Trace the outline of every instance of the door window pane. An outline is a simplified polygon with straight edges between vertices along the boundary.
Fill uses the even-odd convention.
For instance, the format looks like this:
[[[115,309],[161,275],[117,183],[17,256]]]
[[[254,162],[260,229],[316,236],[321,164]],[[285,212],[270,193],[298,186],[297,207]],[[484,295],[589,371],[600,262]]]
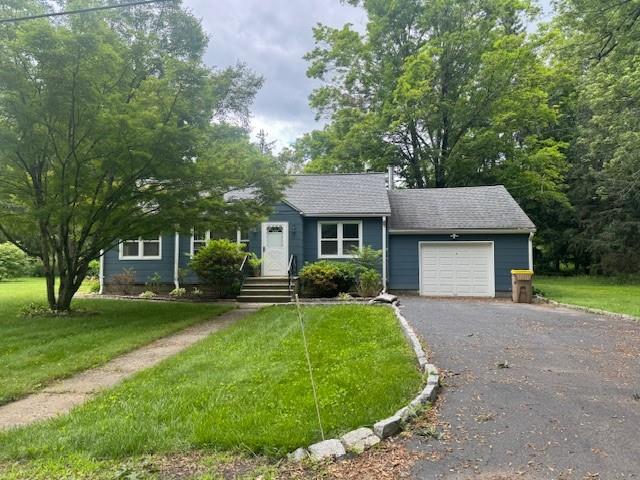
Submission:
[[[266,246],[270,248],[279,248],[283,247],[284,243],[284,235],[282,226],[268,226],[267,231]]]

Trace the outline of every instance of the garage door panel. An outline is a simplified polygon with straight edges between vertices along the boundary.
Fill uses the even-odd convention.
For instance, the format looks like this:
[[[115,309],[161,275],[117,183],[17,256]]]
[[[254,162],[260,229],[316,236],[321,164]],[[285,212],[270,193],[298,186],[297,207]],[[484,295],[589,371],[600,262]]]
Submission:
[[[421,288],[421,293],[425,295],[440,296],[494,296],[493,254],[493,245],[489,243],[473,243],[457,242],[453,244],[446,243],[426,242],[420,246]]]

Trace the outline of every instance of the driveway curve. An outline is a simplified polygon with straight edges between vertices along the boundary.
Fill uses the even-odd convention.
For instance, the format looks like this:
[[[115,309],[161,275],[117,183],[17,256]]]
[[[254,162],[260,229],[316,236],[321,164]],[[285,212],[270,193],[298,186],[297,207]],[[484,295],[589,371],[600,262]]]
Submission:
[[[432,360],[445,374],[443,390],[437,405],[439,428],[443,433],[441,440],[413,435],[409,447],[425,454],[413,467],[413,477],[421,479],[627,479],[640,478],[640,323],[544,305],[527,305],[495,300],[442,300],[403,296],[401,303],[403,313],[432,350]]]

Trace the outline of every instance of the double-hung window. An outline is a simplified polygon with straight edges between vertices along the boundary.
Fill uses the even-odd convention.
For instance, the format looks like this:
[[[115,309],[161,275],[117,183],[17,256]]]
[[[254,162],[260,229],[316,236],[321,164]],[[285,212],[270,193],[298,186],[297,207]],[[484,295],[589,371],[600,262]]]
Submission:
[[[249,234],[248,230],[244,229],[237,229],[237,234],[236,239],[237,237],[237,243],[241,243],[248,247],[249,243]]]
[[[197,253],[197,251],[206,245],[210,241],[211,237],[211,233],[209,230],[205,231],[201,231],[193,230],[191,238],[191,256]]]
[[[358,221],[323,222],[318,222],[318,258],[350,258],[355,256],[355,252],[362,247],[362,222]]]
[[[161,251],[161,236],[155,237],[140,237],[136,239],[123,240],[120,244],[119,258],[122,260],[159,260],[162,258]]]

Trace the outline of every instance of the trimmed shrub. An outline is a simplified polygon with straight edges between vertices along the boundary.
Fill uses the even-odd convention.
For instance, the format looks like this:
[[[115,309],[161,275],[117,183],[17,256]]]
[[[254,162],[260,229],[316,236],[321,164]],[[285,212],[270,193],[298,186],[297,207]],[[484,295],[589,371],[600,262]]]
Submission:
[[[355,284],[356,272],[356,266],[349,262],[341,262],[321,260],[313,263],[307,264],[303,267],[300,273],[303,295],[310,297],[334,297],[341,293],[348,292],[352,290]]]
[[[362,297],[373,297],[377,295],[381,291],[382,285],[381,276],[377,271],[372,269],[368,269],[363,271],[360,273],[357,285],[357,290],[358,294]]]
[[[32,269],[32,265],[30,259],[24,252],[14,245],[8,242],[0,243],[0,281],[6,279],[30,275]]]
[[[187,290],[184,288],[174,288],[173,290],[169,292],[169,295],[174,298],[180,298],[184,297],[187,293]]]
[[[199,249],[190,262],[190,267],[200,278],[203,282],[212,287],[213,291],[218,297],[222,297],[231,293],[238,291],[243,276],[240,270],[241,265],[246,253],[244,250],[245,246],[226,239],[211,240],[206,246]]]
[[[382,265],[382,250],[377,250],[370,246],[366,246],[360,249],[355,249],[353,252],[355,256],[353,262],[358,266],[360,271],[373,270],[379,270]]]

